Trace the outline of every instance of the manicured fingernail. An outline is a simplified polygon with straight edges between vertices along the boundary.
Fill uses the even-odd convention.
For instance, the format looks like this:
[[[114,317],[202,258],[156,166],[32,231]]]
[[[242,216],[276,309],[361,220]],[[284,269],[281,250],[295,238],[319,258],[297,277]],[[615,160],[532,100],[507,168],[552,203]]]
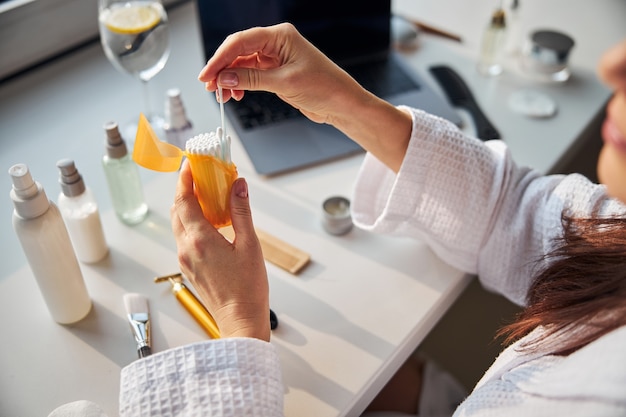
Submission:
[[[225,71],[226,72],[221,72],[218,77],[218,83],[224,87],[234,87],[238,86],[239,83],[238,76],[235,72],[231,72]]]
[[[242,178],[238,179],[233,185],[235,194],[239,197],[242,198],[247,198],[248,196],[248,189],[247,182]]]

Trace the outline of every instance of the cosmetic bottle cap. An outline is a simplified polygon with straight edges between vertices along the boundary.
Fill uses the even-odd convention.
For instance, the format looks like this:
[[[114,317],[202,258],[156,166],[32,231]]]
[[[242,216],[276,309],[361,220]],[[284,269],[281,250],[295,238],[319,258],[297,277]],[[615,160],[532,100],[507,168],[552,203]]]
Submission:
[[[67,159],[62,159],[57,162],[57,166],[60,171],[59,181],[63,194],[68,197],[74,197],[83,194],[86,188],[82,177],[76,168],[73,160]]]
[[[167,99],[165,107],[165,122],[167,127],[171,129],[180,129],[188,127],[191,127],[191,123],[187,118],[184,106],[182,102],[181,93],[178,88],[172,88],[167,91]]]
[[[110,158],[117,159],[124,157],[128,153],[127,149],[126,144],[120,133],[119,128],[117,123],[113,121],[107,122],[104,126],[106,133],[106,147],[107,153]]]
[[[503,9],[498,9],[492,14],[491,25],[492,27],[503,28],[506,26],[505,17],[505,13]]]
[[[575,44],[574,39],[564,33],[551,30],[537,30],[530,35],[531,47],[529,50],[530,55],[537,61],[546,65],[566,65],[567,63],[569,54]]]
[[[47,211],[50,203],[41,185],[33,179],[28,168],[25,164],[16,164],[11,167],[8,172],[12,180],[12,189],[10,192],[10,196],[13,202],[17,215],[26,219],[30,219],[38,217]]]

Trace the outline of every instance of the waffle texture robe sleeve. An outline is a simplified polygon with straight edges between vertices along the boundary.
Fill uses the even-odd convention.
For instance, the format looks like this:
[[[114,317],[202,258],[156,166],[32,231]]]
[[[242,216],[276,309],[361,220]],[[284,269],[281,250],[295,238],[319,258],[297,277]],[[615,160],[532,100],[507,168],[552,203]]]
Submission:
[[[413,128],[406,156],[398,173],[394,173],[371,154],[367,154],[358,176],[351,205],[355,224],[364,229],[379,233],[409,236],[423,240],[446,262],[468,273],[477,274],[485,288],[501,293],[515,303],[523,305],[535,268],[543,266],[536,261],[552,247],[554,237],[562,233],[561,214],[564,209],[575,215],[589,216],[595,211],[607,214],[621,209],[620,204],[606,197],[604,188],[577,174],[544,176],[536,170],[515,165],[504,142],[497,140],[484,142],[466,135],[451,123],[418,110],[410,109],[413,116]]]
[[[120,417],[168,416],[237,417],[283,417],[283,388],[279,360],[274,348],[270,343],[250,338],[226,338],[206,341],[170,349],[136,361],[122,369],[120,393]]]

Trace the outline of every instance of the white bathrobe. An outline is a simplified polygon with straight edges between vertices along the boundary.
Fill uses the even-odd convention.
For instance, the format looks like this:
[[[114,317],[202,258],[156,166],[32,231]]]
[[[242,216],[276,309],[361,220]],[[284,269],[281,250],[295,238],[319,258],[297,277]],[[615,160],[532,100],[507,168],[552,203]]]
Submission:
[[[523,304],[540,256],[552,248],[553,238],[562,232],[561,213],[566,208],[574,215],[587,216],[597,210],[601,214],[621,213],[626,211],[622,204],[607,197],[603,186],[593,184],[580,175],[548,176],[514,164],[505,143],[498,141],[483,142],[466,136],[450,123],[413,109],[413,132],[407,153],[399,172],[395,174],[371,155],[367,154],[357,179],[351,206],[355,225],[372,232],[413,237],[427,242],[442,259],[460,269],[477,275],[486,288],[500,293],[519,304]],[[283,390],[279,360],[272,344],[253,339],[237,338],[202,342],[165,351],[135,362],[123,369],[121,377],[120,416],[283,416]],[[626,326],[608,334],[567,357],[519,353],[516,343],[504,350],[473,391],[455,412],[455,416],[567,416],[626,416]],[[528,338],[543,330],[538,328]]]

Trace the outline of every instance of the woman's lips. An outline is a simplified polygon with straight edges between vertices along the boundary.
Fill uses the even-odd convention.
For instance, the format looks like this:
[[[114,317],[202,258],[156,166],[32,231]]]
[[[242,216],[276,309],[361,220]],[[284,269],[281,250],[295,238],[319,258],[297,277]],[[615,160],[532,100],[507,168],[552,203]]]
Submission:
[[[612,145],[617,150],[621,152],[626,153],[626,137],[617,129],[616,125],[612,122],[610,118],[607,118],[604,122],[602,128],[602,135],[604,142]]]

